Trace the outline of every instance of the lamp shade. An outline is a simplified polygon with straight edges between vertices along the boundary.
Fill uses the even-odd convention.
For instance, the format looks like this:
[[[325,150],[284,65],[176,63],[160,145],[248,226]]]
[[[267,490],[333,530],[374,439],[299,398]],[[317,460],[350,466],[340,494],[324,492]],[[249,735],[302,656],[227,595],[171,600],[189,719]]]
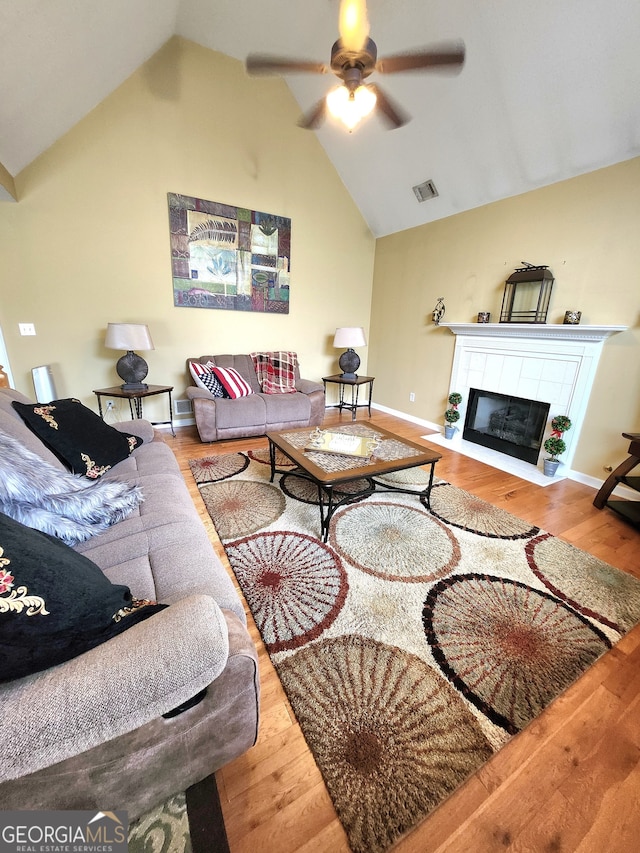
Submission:
[[[340,348],[344,347],[351,348],[355,347],[366,346],[366,340],[363,327],[342,327],[336,329],[333,343],[334,347]]]
[[[130,351],[137,350],[155,350],[147,324],[141,324],[113,323],[108,323],[105,341],[105,347],[108,348]]]

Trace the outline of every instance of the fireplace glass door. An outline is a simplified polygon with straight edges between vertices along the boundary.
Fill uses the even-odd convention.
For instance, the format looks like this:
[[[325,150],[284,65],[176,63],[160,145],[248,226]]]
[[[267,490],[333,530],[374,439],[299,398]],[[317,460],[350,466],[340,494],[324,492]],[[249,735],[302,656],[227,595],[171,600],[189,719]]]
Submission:
[[[463,432],[463,438],[474,443],[493,449],[535,465],[538,460],[550,407],[547,403],[471,388]]]

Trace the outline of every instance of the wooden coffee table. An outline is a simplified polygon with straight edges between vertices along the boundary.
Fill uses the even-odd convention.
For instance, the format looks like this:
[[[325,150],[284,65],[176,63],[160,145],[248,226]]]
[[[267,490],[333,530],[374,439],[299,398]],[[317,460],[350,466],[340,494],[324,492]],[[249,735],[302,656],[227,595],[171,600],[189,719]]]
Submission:
[[[305,428],[268,433],[271,475],[272,483],[277,472],[284,477],[298,477],[313,483],[317,489],[322,541],[327,541],[331,518],[341,506],[361,500],[376,492],[397,492],[416,495],[425,508],[430,509],[430,495],[433,483],[435,463],[442,457],[440,453],[402,438],[367,421],[355,424],[338,426],[322,431],[376,439],[377,446],[370,459],[307,449],[318,431],[312,428]],[[422,489],[411,489],[379,480],[381,476],[407,469],[430,465],[428,484]],[[296,467],[292,469],[278,469],[276,462],[276,450],[284,454]],[[346,494],[340,491],[339,487],[362,479],[365,483],[362,489]]]

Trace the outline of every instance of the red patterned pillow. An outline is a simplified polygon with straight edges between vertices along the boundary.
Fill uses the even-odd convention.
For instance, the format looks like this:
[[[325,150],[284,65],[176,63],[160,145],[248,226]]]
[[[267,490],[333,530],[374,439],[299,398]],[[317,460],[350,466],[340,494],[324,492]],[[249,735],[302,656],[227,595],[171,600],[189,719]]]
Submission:
[[[230,368],[213,367],[212,371],[218,379],[231,399],[248,396],[254,393],[252,388],[236,369]]]

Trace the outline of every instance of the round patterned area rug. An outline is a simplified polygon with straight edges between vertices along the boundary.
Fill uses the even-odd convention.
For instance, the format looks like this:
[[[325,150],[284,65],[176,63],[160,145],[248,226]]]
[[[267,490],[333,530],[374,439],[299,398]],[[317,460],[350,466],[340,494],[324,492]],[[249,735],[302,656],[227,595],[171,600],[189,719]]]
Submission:
[[[353,495],[368,481],[348,485],[342,493],[347,502],[332,517],[327,544],[320,541],[320,516],[315,486],[289,472],[271,482],[267,451],[195,460],[191,468],[259,630],[355,852],[382,853],[431,811],[511,737],[525,727],[640,619],[640,582],[572,546],[446,482],[434,483],[430,513],[415,494],[377,492],[361,501]],[[415,469],[387,477],[388,487],[423,490],[429,472]]]

